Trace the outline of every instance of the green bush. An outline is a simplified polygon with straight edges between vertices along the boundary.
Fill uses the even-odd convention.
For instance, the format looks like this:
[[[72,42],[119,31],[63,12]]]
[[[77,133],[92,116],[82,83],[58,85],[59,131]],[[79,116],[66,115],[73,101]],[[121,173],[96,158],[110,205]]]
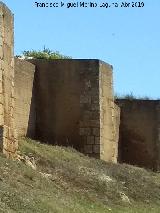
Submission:
[[[29,57],[36,59],[71,59],[71,57],[60,54],[58,51],[53,51],[48,48],[43,47],[45,48],[41,51],[42,50],[37,51],[35,50],[27,51],[23,51],[23,56],[26,58],[31,58]]]
[[[150,97],[146,96],[137,96],[133,94],[133,92],[130,93],[122,95],[124,94],[120,94],[116,93],[115,92],[114,99],[119,99],[134,100],[152,100]]]

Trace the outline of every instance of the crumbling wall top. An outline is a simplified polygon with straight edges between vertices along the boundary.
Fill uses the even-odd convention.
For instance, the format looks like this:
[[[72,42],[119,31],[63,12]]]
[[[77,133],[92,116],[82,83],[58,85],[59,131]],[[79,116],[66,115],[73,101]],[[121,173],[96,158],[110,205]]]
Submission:
[[[13,14],[11,10],[6,6],[6,4],[1,1],[0,2],[0,14],[1,14],[3,10],[7,12],[13,16]]]

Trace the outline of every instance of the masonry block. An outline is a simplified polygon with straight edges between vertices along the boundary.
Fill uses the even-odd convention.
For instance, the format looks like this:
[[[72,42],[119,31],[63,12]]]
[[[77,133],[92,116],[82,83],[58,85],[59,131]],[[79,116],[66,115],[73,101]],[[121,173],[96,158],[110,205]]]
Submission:
[[[84,153],[87,154],[92,154],[93,153],[93,149],[92,145],[84,145]]]
[[[100,137],[95,137],[95,144],[100,144]]]
[[[92,131],[94,136],[100,136],[100,129],[98,128],[93,128]]]
[[[94,142],[94,136],[87,136],[87,144],[94,144],[95,140]]]
[[[96,154],[100,154],[100,144],[98,145],[94,145],[93,148],[93,152]]]
[[[79,130],[79,134],[82,135],[86,136],[91,135],[91,129],[89,128],[80,128]]]

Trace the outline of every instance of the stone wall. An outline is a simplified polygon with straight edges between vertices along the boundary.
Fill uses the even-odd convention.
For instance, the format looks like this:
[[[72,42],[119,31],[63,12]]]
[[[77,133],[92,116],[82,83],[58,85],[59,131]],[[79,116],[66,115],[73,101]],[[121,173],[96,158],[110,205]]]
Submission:
[[[112,162],[113,162],[117,163],[118,157],[118,151],[119,147],[117,146],[119,146],[118,141],[119,143],[119,135],[120,119],[120,109],[115,103],[114,105],[114,109],[113,113],[114,113],[112,117],[114,126],[113,133],[114,140],[113,141],[113,149]]]
[[[148,168],[157,169],[160,163],[160,131],[159,133],[160,127],[160,101],[144,100],[117,100],[117,103],[121,109],[120,137],[119,146],[119,161]]]
[[[108,161],[112,161],[116,162],[117,158],[118,141],[119,109],[114,103],[113,96],[112,73],[112,67],[104,62],[97,60],[73,60],[69,59],[63,60],[31,60],[30,63],[24,60],[14,59],[13,52],[13,16],[7,7],[2,3],[0,3],[0,94],[0,131],[1,147],[7,156],[15,156],[18,147],[17,138],[15,130],[15,125],[19,136],[26,136],[38,139],[47,143],[62,145],[67,146],[72,146],[78,150],[88,155]]]
[[[71,63],[67,60],[54,60],[50,61],[46,60],[31,60],[36,66],[35,82],[36,82],[35,88],[36,90],[36,115],[37,113],[36,122],[36,138],[40,140],[48,143],[55,144],[73,146],[78,149],[80,148],[80,140],[77,136],[79,133],[80,102],[80,84],[78,72],[82,66],[79,66],[79,63]]]
[[[14,127],[14,72],[14,67],[13,46],[13,33],[14,35],[13,28],[13,16],[10,10],[1,2],[0,3],[0,130],[1,144],[1,148],[5,154],[9,157],[10,156],[14,156],[16,152],[18,144]]]
[[[127,163],[157,170],[160,170],[160,101],[145,100],[117,100],[118,107],[114,102],[113,91],[112,66],[101,61],[97,60],[67,60],[33,60],[27,61],[15,59],[15,65],[14,67],[13,40],[13,16],[10,10],[0,1],[0,149],[9,157],[15,157],[18,148],[17,135],[15,129],[15,125],[19,136],[26,136],[38,139],[47,143],[62,145],[67,146],[72,146],[78,150],[88,155],[108,161],[117,162],[117,155],[120,162]],[[120,135],[119,132],[119,123],[120,125]]]
[[[160,101],[156,101],[156,110],[155,108],[156,112],[156,119],[157,123],[156,130],[156,149],[155,147],[156,151],[156,157],[157,155],[156,160],[156,170],[160,171]]]
[[[79,126],[80,144],[82,144],[81,151],[86,154],[93,157],[100,158],[100,121],[99,119],[100,115],[99,94],[99,61],[97,60],[82,60],[78,63],[82,65],[81,66],[77,73],[79,76],[80,93],[79,104],[80,109]]]
[[[34,80],[35,66],[32,64],[24,60],[22,60],[15,58],[15,126],[17,130],[18,135],[21,136],[26,136],[32,138],[34,138],[35,134],[35,120],[36,114],[35,110],[34,91]]]
[[[36,65],[35,85],[36,95],[36,111],[37,115],[36,120],[36,138],[49,143],[68,146],[72,146],[87,155],[111,161],[116,161],[117,151],[117,144],[115,130],[118,126],[116,117],[119,115],[114,113],[118,111],[114,107],[112,85],[112,73],[111,66],[97,60],[70,60],[33,60],[29,61]],[[105,122],[101,122],[100,117],[104,116],[110,126],[105,126]],[[103,94],[100,92],[103,87]],[[101,104],[106,101],[108,104]],[[111,96],[103,97],[108,94]],[[102,80],[104,76],[106,80]]]

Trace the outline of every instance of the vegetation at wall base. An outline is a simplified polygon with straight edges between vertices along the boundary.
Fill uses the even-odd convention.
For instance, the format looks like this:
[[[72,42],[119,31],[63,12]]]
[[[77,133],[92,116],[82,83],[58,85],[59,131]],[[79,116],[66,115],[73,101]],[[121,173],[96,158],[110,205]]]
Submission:
[[[160,212],[160,174],[140,168],[123,164],[124,165],[109,163],[87,157],[73,149],[55,146],[51,146],[24,138],[19,141],[21,154],[28,157],[35,162],[37,168],[35,170],[20,161],[14,161],[7,159],[0,153],[0,212],[31,213],[35,212],[38,213],[73,213],[104,213],[108,212],[119,213],[123,213]]]

